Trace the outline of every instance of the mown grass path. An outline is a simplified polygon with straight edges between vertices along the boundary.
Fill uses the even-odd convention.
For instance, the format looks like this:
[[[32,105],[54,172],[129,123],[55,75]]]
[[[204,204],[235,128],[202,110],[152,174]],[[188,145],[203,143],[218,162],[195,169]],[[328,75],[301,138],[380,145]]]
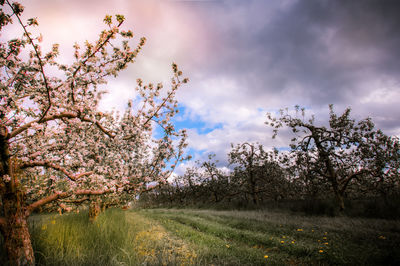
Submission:
[[[395,221],[356,219],[341,217],[337,218],[292,216],[287,214],[251,211],[245,212],[226,211],[153,209],[140,211],[140,214],[158,221],[169,231],[192,244],[198,255],[197,263],[205,265],[213,264],[222,265],[399,265],[400,257],[398,252],[400,236],[400,224]]]
[[[222,211],[175,209],[156,209],[130,210],[110,209],[100,215],[94,223],[89,222],[87,212],[63,215],[54,214],[34,215],[30,221],[30,229],[37,265],[400,265],[400,226],[399,221],[321,217],[311,217],[297,216],[284,213],[261,211]],[[0,264],[4,264],[5,254],[0,252]]]

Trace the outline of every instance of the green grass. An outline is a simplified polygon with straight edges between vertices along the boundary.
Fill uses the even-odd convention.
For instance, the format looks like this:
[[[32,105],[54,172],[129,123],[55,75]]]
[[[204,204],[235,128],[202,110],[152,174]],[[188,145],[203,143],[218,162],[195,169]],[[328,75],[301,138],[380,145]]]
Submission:
[[[35,252],[35,256],[37,264],[42,265],[118,265],[122,262],[129,263],[133,262],[132,255],[125,250],[133,247],[127,234],[130,230],[130,225],[125,218],[125,214],[121,211],[112,209],[99,216],[95,223],[89,223],[87,211],[79,214],[53,215],[39,215],[35,216],[30,219],[32,244]]]
[[[303,265],[399,265],[400,257],[398,250],[400,242],[400,224],[396,221],[391,221],[368,219],[359,219],[343,217],[308,217],[292,215],[285,213],[261,211],[226,211],[156,209],[140,211],[140,214],[158,221],[169,231],[193,245],[198,255],[200,264],[241,265],[260,265],[265,264],[286,265],[290,264]]]
[[[31,237],[37,265],[157,265],[188,265],[195,264],[196,253],[182,240],[169,233],[159,222],[144,217],[136,212],[117,209],[110,209],[100,215],[94,223],[89,222],[87,212],[61,215],[55,214],[34,215],[29,219]],[[0,255],[0,266],[6,261],[6,257],[3,251]],[[2,240],[0,236],[0,247],[2,250]]]
[[[37,265],[399,265],[400,225],[398,221],[346,218],[348,217],[306,217],[277,212],[259,211],[222,211],[200,210],[152,209],[129,211],[110,209],[100,215],[95,223],[89,223],[86,211],[76,214],[58,215],[50,214],[33,216],[30,220],[30,228]],[[5,261],[4,254],[0,253],[0,261]]]

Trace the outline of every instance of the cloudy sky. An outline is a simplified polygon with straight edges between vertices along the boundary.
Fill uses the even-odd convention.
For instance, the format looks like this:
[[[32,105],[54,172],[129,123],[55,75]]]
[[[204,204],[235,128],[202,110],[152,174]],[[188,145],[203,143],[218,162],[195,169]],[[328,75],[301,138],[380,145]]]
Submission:
[[[20,2],[25,6],[25,18],[38,17],[45,44],[60,43],[65,61],[72,55],[71,48],[75,41],[94,40],[102,29],[104,15],[121,13],[126,17],[125,28],[132,29],[137,37],[145,36],[148,41],[136,63],[130,67],[116,80],[109,81],[110,94],[103,101],[102,108],[122,108],[135,85],[136,78],[140,77],[149,82],[168,81],[171,75],[170,64],[176,61],[190,81],[178,94],[181,112],[176,126],[188,128],[190,152],[197,159],[201,159],[211,152],[215,152],[223,165],[231,143],[258,142],[270,147],[284,147],[288,142],[286,134],[275,140],[271,140],[271,129],[264,124],[267,112],[273,112],[281,108],[299,105],[307,108],[308,112],[323,121],[327,117],[329,104],[334,104],[336,111],[341,112],[347,107],[351,107],[353,116],[358,119],[369,117],[387,134],[400,134],[400,1],[380,0],[302,0],[130,0],[85,0],[32,0]]]

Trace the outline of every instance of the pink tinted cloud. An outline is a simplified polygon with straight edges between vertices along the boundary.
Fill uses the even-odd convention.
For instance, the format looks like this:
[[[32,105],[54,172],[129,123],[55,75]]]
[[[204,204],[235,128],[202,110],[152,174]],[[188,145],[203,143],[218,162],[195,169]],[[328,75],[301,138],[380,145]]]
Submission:
[[[24,15],[26,19],[32,17],[38,17],[40,25],[38,30],[44,35],[44,43],[48,44],[57,42],[63,47],[71,47],[75,41],[81,43],[87,40],[94,40],[105,25],[101,22],[105,15],[123,14],[126,18],[125,28],[133,30],[137,40],[144,35],[149,41],[143,51],[147,56],[171,63],[173,61],[184,61],[189,56],[193,62],[203,63],[206,59],[206,55],[210,48],[211,28],[207,28],[205,21],[194,9],[175,1],[157,1],[153,0],[139,1],[109,1],[105,0],[99,1],[90,0],[84,1],[72,0],[68,1],[46,0],[21,1],[26,8]]]

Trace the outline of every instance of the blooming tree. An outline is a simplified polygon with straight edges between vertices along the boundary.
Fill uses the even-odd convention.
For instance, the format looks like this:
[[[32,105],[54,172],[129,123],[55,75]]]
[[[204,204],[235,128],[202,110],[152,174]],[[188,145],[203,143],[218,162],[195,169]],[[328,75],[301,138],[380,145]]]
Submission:
[[[44,52],[39,44],[42,40],[28,31],[39,24],[34,17],[24,22],[21,16],[24,8],[17,2],[0,0],[0,33],[15,21],[23,31],[23,36],[0,42],[0,176],[0,228],[10,262],[16,265],[34,265],[34,258],[26,219],[34,210],[42,206],[66,199],[70,202],[79,202],[90,196],[100,195],[104,197],[120,198],[116,195],[134,193],[146,187],[149,182],[164,182],[174,168],[167,167],[169,161],[177,162],[183,159],[186,135],[185,131],[176,131],[170,119],[177,113],[176,90],[188,80],[182,78],[182,73],[174,63],[170,89],[164,89],[162,84],[145,84],[138,78],[135,98],[129,100],[125,113],[109,112],[100,112],[98,108],[108,76],[114,77],[129,64],[133,62],[145,43],[145,38],[141,39],[136,48],[132,49],[127,40],[133,37],[133,32],[120,29],[125,19],[122,15],[106,16],[104,20],[106,27],[95,42],[87,42],[83,45],[74,44],[74,62],[68,65],[56,61],[59,54],[57,43],[49,52]]]

